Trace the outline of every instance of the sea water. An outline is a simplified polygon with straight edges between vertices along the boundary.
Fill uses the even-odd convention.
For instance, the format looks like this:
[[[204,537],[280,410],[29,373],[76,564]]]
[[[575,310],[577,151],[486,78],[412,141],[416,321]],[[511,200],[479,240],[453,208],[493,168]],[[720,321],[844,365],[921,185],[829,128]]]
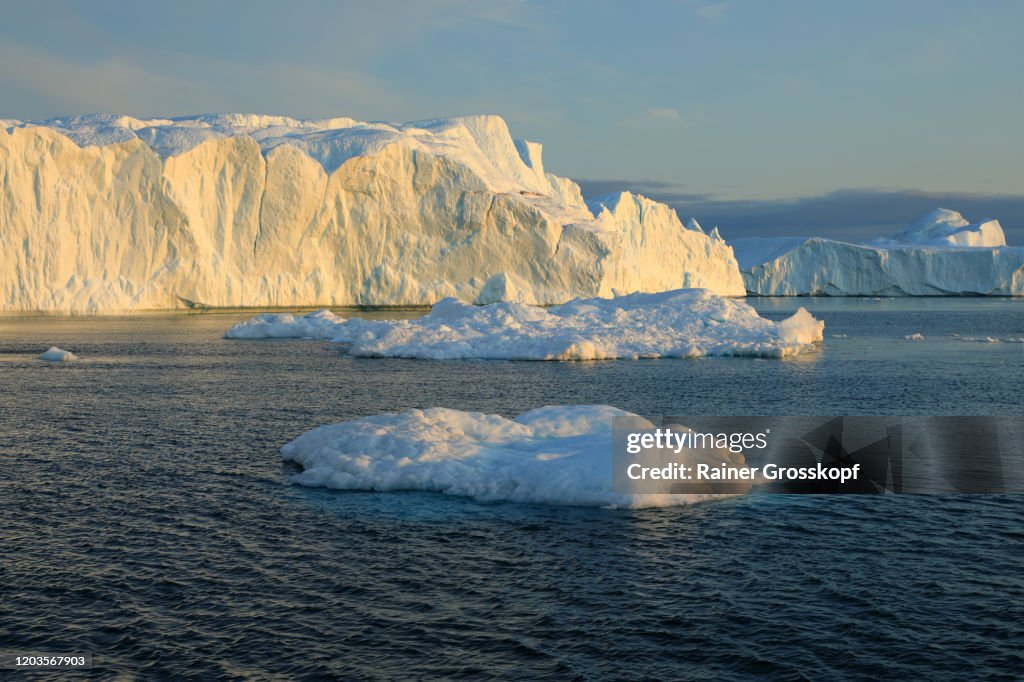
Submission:
[[[815,679],[828,677],[1015,678],[1024,667],[1024,498],[1017,496],[794,496],[755,494],[687,507],[634,511],[475,502],[439,494],[337,492],[293,486],[279,447],[312,427],[374,413],[437,406],[512,415],[547,404],[606,403],[649,417],[695,414],[875,414],[1022,415],[1024,300],[966,299],[750,299],[763,315],[780,320],[802,304],[827,325],[820,350],[788,360],[737,358],[569,363],[350,359],[329,342],[224,340],[224,330],[253,313],[90,318],[0,317],[0,586],[0,648],[7,652],[92,653],[95,675],[264,677],[273,676],[608,678],[742,679],[758,674]],[[36,357],[54,344],[80,359],[54,365]],[[383,317],[417,312],[340,313]]]

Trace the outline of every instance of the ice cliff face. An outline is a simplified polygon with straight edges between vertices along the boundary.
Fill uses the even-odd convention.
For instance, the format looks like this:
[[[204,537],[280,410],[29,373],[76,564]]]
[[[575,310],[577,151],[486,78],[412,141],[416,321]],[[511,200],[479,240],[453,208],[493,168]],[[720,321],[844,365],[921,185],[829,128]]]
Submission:
[[[730,247],[719,238],[683,226],[671,208],[626,192],[585,203],[575,182],[544,172],[539,144],[513,140],[503,119],[493,116],[462,117],[395,125],[358,122],[350,119],[302,120],[271,116],[221,115],[165,120],[141,120],[126,116],[90,116],[31,123],[0,121],[0,309],[85,312],[174,308],[194,304],[214,306],[381,305],[432,304],[448,296],[479,303],[507,300],[544,304],[621,291],[654,291],[700,286],[724,295],[743,295],[743,283]]]
[[[997,220],[987,220],[972,224],[955,211],[937,209],[890,238],[878,239],[866,244],[855,244],[819,238],[740,239],[733,241],[748,293],[770,296],[820,295],[859,296],[970,295],[1024,296],[1024,248],[1005,246],[1005,236]]]

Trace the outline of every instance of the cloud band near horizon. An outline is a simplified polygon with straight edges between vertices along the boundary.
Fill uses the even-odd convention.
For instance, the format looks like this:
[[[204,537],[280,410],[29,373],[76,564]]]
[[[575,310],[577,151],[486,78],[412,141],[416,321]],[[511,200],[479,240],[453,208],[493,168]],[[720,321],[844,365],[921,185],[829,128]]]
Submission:
[[[717,225],[725,239],[777,236],[819,236],[851,241],[858,241],[880,236],[887,236],[901,229],[932,209],[939,207],[956,210],[972,223],[987,218],[999,219],[1009,245],[1024,245],[1024,195],[971,193],[967,192],[935,192],[895,189],[841,189],[818,195],[793,198],[765,199],[725,199],[709,194],[687,192],[684,185],[654,181],[581,179],[577,180],[586,198],[623,190],[632,191],[674,207],[683,221],[693,216],[707,229]]]

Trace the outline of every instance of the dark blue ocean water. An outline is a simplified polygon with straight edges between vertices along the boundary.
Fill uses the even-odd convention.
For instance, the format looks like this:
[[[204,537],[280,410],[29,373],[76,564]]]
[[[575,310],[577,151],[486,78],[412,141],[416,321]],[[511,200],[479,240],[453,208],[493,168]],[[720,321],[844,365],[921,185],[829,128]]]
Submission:
[[[0,318],[0,651],[93,654],[95,678],[364,678],[693,679],[1020,679],[1024,666],[1024,498],[1017,496],[792,496],[759,494],[683,508],[628,511],[481,503],[433,494],[342,493],[292,486],[278,452],[281,445],[314,426],[379,412],[437,405],[512,415],[544,404],[607,403],[642,414],[1024,414],[1024,344],[964,342],[952,336],[1024,338],[1024,301],[942,299],[885,301],[808,299],[756,301],[763,314],[777,318],[803,303],[828,324],[821,351],[787,361],[736,358],[592,363],[434,362],[348,359],[324,342],[226,342],[222,332],[244,315],[213,314],[119,318]],[[49,366],[33,358],[52,344],[81,354],[77,363]]]

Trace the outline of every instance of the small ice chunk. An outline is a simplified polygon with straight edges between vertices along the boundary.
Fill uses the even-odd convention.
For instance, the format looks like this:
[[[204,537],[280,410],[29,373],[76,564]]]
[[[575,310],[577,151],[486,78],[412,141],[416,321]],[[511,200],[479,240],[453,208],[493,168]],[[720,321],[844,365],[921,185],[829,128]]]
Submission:
[[[777,323],[777,329],[780,341],[784,344],[797,347],[811,344],[821,341],[824,327],[824,323],[815,319],[805,308],[801,307],[791,316]]]
[[[49,362],[62,362],[76,360],[78,359],[76,355],[69,351],[63,350],[55,346],[52,346],[45,352],[40,355],[38,359]]]

